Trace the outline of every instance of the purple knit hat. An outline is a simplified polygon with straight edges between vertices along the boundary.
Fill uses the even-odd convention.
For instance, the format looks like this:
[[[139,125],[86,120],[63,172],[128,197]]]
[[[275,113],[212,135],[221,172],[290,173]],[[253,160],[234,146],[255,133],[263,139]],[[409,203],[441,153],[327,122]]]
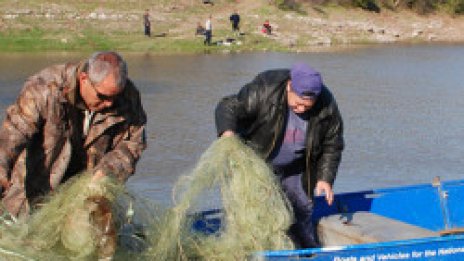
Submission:
[[[320,93],[323,85],[322,80],[320,73],[316,71],[311,67],[305,63],[297,63],[292,66],[290,73],[292,90],[299,96],[302,97],[308,96],[309,97],[317,97]]]

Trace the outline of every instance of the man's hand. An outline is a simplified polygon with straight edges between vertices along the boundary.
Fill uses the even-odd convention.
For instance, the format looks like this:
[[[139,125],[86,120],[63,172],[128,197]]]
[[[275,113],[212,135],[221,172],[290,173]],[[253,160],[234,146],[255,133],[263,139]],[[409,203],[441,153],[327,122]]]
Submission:
[[[102,178],[106,176],[102,170],[98,170],[95,172],[94,173],[91,180],[93,182],[97,182]]]
[[[231,130],[227,130],[223,132],[221,136],[222,137],[231,137],[235,135],[235,133]]]
[[[316,185],[315,192],[316,196],[321,196],[319,195],[325,194],[325,198],[329,206],[330,205],[333,203],[334,198],[334,194],[332,188],[330,184],[324,181],[318,181]]]

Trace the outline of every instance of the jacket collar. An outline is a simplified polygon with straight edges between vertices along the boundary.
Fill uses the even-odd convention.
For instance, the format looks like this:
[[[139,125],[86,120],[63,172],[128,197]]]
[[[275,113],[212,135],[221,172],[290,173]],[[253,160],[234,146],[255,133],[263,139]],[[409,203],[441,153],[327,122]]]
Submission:
[[[65,100],[72,105],[82,110],[86,110],[86,106],[80,94],[80,89],[78,78],[79,73],[81,72],[84,64],[84,61],[79,63],[69,63],[65,65],[64,75],[64,80],[63,91]]]

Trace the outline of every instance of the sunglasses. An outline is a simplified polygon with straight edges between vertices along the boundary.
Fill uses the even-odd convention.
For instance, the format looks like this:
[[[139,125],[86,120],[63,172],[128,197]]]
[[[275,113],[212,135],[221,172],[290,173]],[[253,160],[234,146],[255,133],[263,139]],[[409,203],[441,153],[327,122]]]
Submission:
[[[115,96],[111,96],[100,93],[96,88],[93,83],[89,81],[90,84],[95,92],[98,99],[102,101],[115,101],[113,100],[117,97]]]

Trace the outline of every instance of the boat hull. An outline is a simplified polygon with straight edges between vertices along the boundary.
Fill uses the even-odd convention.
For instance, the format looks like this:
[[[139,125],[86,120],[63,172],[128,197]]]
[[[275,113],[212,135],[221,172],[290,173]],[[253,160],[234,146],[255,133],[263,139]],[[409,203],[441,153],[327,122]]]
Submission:
[[[344,261],[397,260],[464,260],[464,234],[458,233],[463,231],[464,223],[464,180],[442,182],[438,180],[430,184],[426,184],[339,194],[335,195],[335,202],[332,206],[328,206],[322,197],[315,198],[314,222],[319,223],[333,215],[352,217],[360,213],[366,213],[381,217],[380,221],[369,221],[364,223],[358,220],[344,220],[340,217],[340,222],[349,226],[359,226],[362,237],[371,238],[367,243],[355,241],[345,244],[333,244],[329,241],[324,243],[323,247],[310,249],[283,250],[275,251],[271,250],[255,253],[254,257],[267,260],[321,260]],[[221,221],[221,210],[209,210],[198,215],[193,227],[198,231],[209,234],[220,233]],[[423,233],[400,240],[392,226],[383,220],[390,220],[403,225],[399,229],[405,230],[412,229],[430,231],[430,233]],[[383,236],[376,227],[384,226],[385,231]],[[377,231],[378,236],[368,235],[370,231]],[[345,229],[341,228],[338,233],[346,233]],[[373,227],[362,230],[367,224]]]

